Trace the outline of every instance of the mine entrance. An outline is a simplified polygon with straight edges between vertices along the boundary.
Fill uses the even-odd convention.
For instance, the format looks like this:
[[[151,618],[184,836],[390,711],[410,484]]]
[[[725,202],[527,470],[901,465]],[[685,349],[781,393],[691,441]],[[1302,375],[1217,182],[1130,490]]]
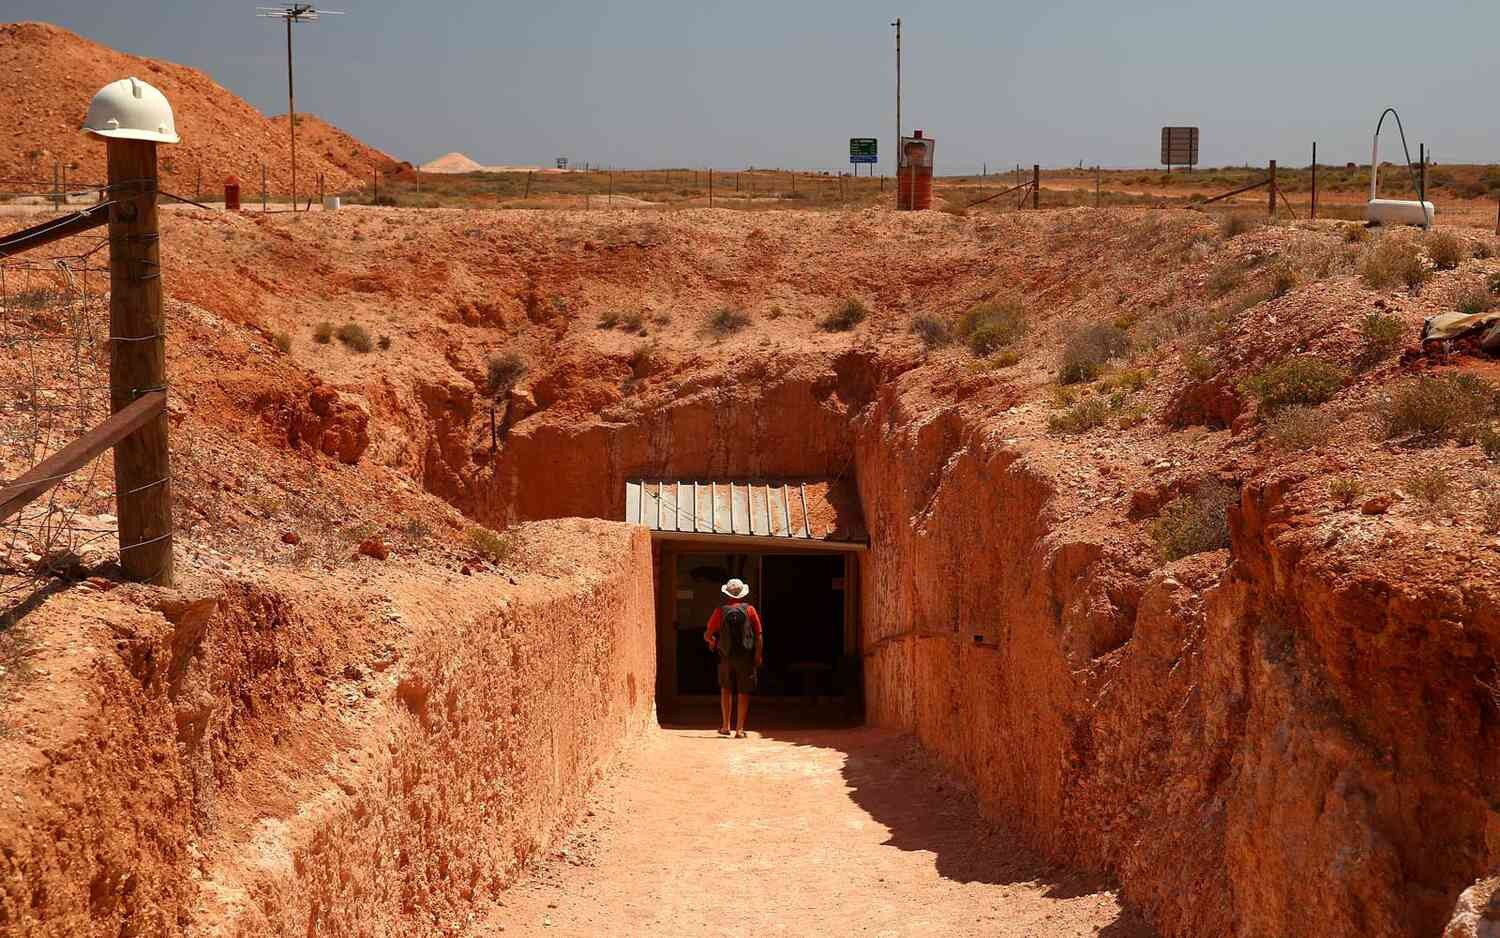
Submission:
[[[758,715],[814,723],[859,721],[861,710],[857,576],[866,541],[852,486],[841,482],[812,480],[804,482],[631,482],[626,487],[626,519],[651,529],[656,557],[658,660],[658,701],[664,719],[684,721],[717,712],[717,659],[702,637],[713,610],[726,601],[719,588],[730,578],[744,579],[766,626],[766,657],[756,694]]]

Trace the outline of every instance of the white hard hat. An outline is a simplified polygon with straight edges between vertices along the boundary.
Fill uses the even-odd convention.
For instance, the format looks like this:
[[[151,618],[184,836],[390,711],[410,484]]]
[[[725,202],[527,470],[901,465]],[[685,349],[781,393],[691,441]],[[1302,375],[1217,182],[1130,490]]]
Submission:
[[[173,144],[179,143],[171,107],[164,95],[154,87],[134,77],[111,82],[98,92],[92,100],[82,128],[83,132],[106,138],[128,139]]]
[[[731,579],[721,587],[721,591],[727,596],[737,599],[742,598],[748,594],[749,590],[748,585],[738,578]]]

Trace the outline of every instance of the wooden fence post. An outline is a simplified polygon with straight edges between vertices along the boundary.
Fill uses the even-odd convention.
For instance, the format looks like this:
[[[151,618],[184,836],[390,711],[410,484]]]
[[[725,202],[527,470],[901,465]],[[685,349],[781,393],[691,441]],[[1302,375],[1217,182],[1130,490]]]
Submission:
[[[1317,143],[1313,141],[1312,148],[1311,185],[1310,214],[1311,219],[1316,220],[1317,202]]]
[[[159,257],[157,194],[157,145],[152,142],[110,138],[107,142],[108,181],[115,199],[109,218],[110,267],[111,409],[116,414],[150,392],[166,389],[164,322]],[[166,409],[114,446],[116,498],[121,565],[128,578],[160,585],[171,585],[173,578],[171,490]]]
[[[268,184],[267,167],[263,162],[261,166],[262,172],[262,196],[263,214],[268,210]]]
[[[525,191],[523,198],[523,200],[529,200],[530,191],[533,177],[533,171],[528,171],[526,182]]]
[[[1039,164],[1033,164],[1032,194],[1032,206],[1034,210],[1039,209]]]
[[[1268,177],[1269,181],[1268,190],[1269,194],[1268,199],[1268,214],[1273,220],[1276,216],[1277,182],[1277,164],[1275,160],[1269,161]]]

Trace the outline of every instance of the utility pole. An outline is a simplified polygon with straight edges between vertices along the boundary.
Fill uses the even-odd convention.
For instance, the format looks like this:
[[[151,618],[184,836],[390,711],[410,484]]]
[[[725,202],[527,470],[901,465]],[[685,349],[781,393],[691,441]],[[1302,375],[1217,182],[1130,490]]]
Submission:
[[[890,25],[896,29],[896,125],[895,156],[897,168],[899,168],[902,129],[901,112],[901,31],[902,23],[899,17]]]
[[[295,22],[316,21],[322,15],[342,15],[341,11],[315,9],[312,5],[303,3],[293,3],[275,7],[257,7],[257,16],[284,19],[286,24],[286,37],[288,84],[288,118],[290,137],[291,171],[291,199],[293,212],[297,211],[296,116],[293,71],[292,26]]]

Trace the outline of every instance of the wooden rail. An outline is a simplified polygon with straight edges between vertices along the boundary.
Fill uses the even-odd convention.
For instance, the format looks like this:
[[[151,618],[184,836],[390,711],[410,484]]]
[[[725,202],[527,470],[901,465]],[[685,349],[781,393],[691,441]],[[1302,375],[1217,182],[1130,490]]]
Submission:
[[[144,395],[25,473],[10,485],[0,490],[0,523],[7,521],[30,503],[45,494],[71,474],[163,413],[166,401],[166,391],[153,391]]]
[[[85,210],[60,217],[55,217],[32,227],[0,237],[0,257],[12,256],[80,233],[108,223],[112,200],[92,206]]]

